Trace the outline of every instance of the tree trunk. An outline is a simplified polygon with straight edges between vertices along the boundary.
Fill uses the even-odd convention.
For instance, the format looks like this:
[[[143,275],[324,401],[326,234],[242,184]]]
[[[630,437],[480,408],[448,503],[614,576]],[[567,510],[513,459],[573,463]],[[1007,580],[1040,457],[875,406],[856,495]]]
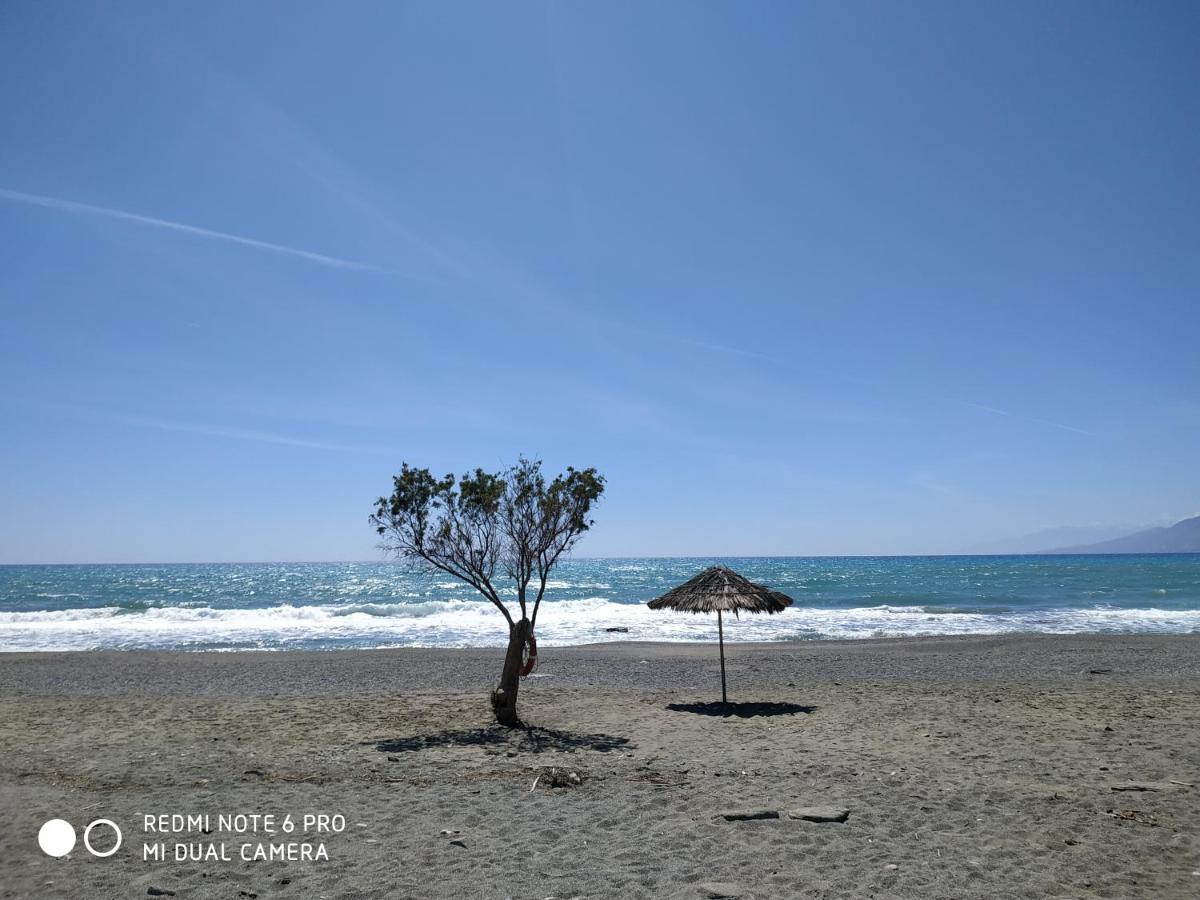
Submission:
[[[525,643],[532,630],[532,626],[529,620],[523,618],[510,627],[510,638],[500,681],[491,694],[491,702],[498,723],[510,727],[521,727],[522,723],[517,715],[517,701]]]

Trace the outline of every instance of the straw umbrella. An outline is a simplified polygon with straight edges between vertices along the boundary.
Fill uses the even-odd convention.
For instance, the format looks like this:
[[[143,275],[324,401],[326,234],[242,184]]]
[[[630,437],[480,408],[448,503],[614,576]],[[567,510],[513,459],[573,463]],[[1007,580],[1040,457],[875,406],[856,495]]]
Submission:
[[[722,689],[722,703],[727,703],[722,613],[731,610],[737,618],[740,611],[771,614],[780,612],[793,602],[789,596],[752,582],[725,566],[712,566],[681,585],[648,603],[653,610],[669,609],[679,612],[702,613],[717,612],[720,650]]]

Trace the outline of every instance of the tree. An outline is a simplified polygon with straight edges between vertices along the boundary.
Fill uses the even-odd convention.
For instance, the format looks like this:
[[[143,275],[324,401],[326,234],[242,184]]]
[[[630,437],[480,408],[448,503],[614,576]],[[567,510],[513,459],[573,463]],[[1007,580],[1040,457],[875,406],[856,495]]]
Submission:
[[[433,567],[467,583],[498,608],[509,626],[509,642],[500,681],[490,696],[497,722],[514,728],[521,725],[516,709],[520,675],[525,649],[530,643],[551,570],[593,524],[589,512],[604,490],[605,480],[594,468],[579,470],[570,467],[547,484],[539,461],[523,459],[497,474],[477,469],[456,479],[452,474],[438,479],[427,469],[402,464],[401,473],[393,478],[393,493],[388,497],[380,497],[370,521],[382,539],[381,547],[399,558]],[[497,576],[507,577],[516,593],[516,608],[502,599]]]

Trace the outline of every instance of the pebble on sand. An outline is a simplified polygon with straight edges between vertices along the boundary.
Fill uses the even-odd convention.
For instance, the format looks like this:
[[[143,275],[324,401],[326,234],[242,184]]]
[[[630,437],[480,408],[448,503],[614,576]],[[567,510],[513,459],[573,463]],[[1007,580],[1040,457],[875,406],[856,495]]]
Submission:
[[[718,817],[730,821],[746,821],[755,820],[780,819],[779,811],[773,810],[756,810],[754,811],[740,811],[721,813]]]
[[[843,807],[825,806],[814,806],[794,809],[789,811],[788,815],[791,819],[822,823],[842,823],[846,821],[850,813],[849,809]]]
[[[1155,792],[1168,791],[1172,789],[1172,783],[1152,782],[1124,782],[1117,784],[1111,785],[1110,790],[1116,792]]]

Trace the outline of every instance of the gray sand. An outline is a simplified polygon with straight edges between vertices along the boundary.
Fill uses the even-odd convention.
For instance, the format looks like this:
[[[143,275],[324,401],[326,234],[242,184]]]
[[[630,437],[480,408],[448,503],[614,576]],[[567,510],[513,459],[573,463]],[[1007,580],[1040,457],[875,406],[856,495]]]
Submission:
[[[713,715],[719,680],[715,645],[616,644],[543,649],[540,670],[522,688],[522,713],[534,729],[514,733],[490,726],[485,694],[499,669],[500,650],[419,650],[213,654],[149,653],[0,654],[0,809],[0,897],[144,897],[159,889],[183,898],[292,897],[872,897],[1196,897],[1200,886],[1200,636],[1042,636],[917,639],[729,646],[730,693],[740,716]],[[210,814],[213,832],[162,835],[165,844],[225,844],[232,861],[143,861],[143,814]],[[38,826],[56,816],[81,826],[103,816],[122,825],[125,845],[110,859],[94,859],[80,846],[60,860],[37,849]],[[233,834],[217,828],[217,814],[345,815],[343,833]],[[241,861],[239,848],[261,844],[323,844],[328,861]],[[821,818],[849,810],[846,822],[809,821],[789,814]],[[112,842],[101,827],[97,850]]]

